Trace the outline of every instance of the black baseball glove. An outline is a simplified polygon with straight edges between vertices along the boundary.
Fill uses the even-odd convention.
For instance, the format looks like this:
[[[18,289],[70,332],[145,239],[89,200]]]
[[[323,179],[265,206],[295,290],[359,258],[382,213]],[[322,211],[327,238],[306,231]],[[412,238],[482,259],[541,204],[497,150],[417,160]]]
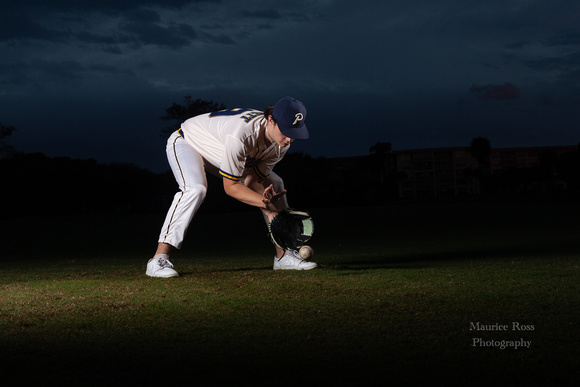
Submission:
[[[279,212],[273,219],[269,225],[269,235],[274,244],[283,249],[288,250],[297,250],[309,240],[311,239],[314,229],[313,221],[308,212],[288,209]]]

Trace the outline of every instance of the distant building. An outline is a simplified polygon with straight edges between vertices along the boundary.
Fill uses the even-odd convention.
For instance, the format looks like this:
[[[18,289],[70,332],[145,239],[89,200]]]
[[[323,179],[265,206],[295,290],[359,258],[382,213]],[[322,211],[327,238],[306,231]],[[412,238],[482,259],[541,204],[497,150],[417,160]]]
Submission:
[[[399,198],[435,198],[460,196],[480,193],[480,179],[476,177],[476,173],[481,168],[471,154],[469,147],[454,147],[450,148],[422,149],[394,151],[392,153],[399,176]],[[548,153],[557,155],[577,151],[577,146],[546,146],[540,147],[504,148],[492,149],[488,165],[483,165],[482,169],[492,176],[502,176],[508,171],[521,168],[529,168],[539,165],[541,156]]]

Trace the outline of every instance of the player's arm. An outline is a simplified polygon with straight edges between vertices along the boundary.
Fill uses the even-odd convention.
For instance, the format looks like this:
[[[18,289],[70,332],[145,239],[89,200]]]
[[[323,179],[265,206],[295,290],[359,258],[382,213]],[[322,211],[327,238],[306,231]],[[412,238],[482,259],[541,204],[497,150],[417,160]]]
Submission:
[[[279,193],[273,191],[273,187],[264,187],[263,176],[259,177],[253,169],[249,171],[245,177],[245,183],[242,182],[242,176],[249,146],[233,136],[226,136],[224,157],[219,172],[222,177],[224,190],[228,196],[232,197],[241,202],[256,207],[261,208],[265,215],[277,210],[275,205],[279,198],[286,194],[285,190]]]
[[[253,191],[258,193],[262,195],[265,189],[264,183],[264,179],[261,178],[257,176],[253,169],[247,173],[247,174],[244,180],[244,185],[245,185]]]
[[[223,177],[223,183],[224,189],[227,195],[243,203],[260,208],[267,212],[276,211],[275,202],[287,192],[285,190],[279,193],[274,192],[273,187],[271,186],[264,188],[263,186],[259,187],[256,187],[257,181],[250,186],[258,188],[258,192],[255,191],[239,181],[233,180]]]
[[[252,190],[262,195],[264,200],[268,200],[276,205],[277,200],[287,193],[285,189],[280,192],[275,192],[272,184],[268,184],[267,180],[257,174],[253,168],[246,176],[244,180],[244,184]],[[271,221],[276,214],[280,207],[276,206],[276,211],[272,211],[269,209],[264,208],[262,209],[264,213],[268,218]]]

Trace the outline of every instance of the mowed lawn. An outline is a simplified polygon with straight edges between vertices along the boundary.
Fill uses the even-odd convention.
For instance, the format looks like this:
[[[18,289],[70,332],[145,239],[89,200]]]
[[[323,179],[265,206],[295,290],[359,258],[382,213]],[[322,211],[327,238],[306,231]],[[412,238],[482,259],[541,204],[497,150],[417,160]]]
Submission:
[[[397,203],[375,208],[312,209],[316,230],[311,244],[321,268],[305,272],[278,272],[272,270],[273,249],[260,215],[256,212],[228,214],[200,213],[190,231],[185,246],[171,258],[183,276],[171,280],[145,277],[145,263],[152,254],[163,215],[96,215],[8,219],[0,222],[6,244],[0,260],[0,368],[4,385],[152,385],[223,386],[248,385],[491,385],[495,386],[576,385],[579,381],[580,349],[580,261],[579,256],[580,204],[531,202],[521,203]]]

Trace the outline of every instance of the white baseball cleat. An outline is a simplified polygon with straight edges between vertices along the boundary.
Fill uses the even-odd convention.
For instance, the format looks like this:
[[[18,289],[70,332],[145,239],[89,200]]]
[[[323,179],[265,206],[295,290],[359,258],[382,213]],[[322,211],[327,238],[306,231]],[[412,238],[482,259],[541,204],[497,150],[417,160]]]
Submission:
[[[308,270],[316,268],[318,266],[316,263],[307,261],[302,259],[299,255],[297,251],[291,250],[287,250],[282,258],[274,258],[273,270]]]
[[[148,276],[155,277],[167,278],[174,277],[178,277],[179,273],[175,270],[173,264],[168,260],[168,256],[164,254],[159,254],[153,258],[148,261],[146,273]]]

